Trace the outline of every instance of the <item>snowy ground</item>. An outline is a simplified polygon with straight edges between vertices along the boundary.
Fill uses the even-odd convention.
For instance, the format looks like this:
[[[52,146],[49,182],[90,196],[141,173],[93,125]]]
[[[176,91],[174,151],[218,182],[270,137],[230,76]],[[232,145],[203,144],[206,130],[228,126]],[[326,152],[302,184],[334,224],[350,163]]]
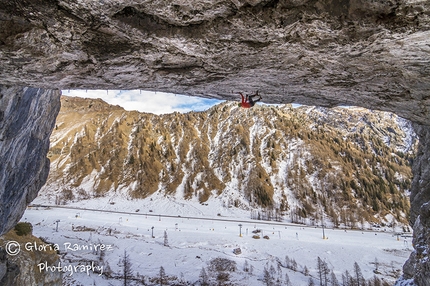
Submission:
[[[215,283],[217,274],[208,270],[209,261],[219,257],[229,259],[236,262],[237,270],[228,275],[232,285],[264,285],[263,280],[264,267],[276,269],[274,276],[281,275],[285,286],[285,273],[289,278],[292,285],[307,285],[310,277],[303,274],[304,265],[308,268],[312,278],[317,282],[317,256],[325,260],[341,282],[341,275],[347,270],[353,274],[353,263],[357,262],[365,278],[374,277],[375,261],[379,264],[377,276],[393,284],[403,264],[409,256],[412,249],[411,238],[394,236],[391,229],[376,231],[357,231],[334,229],[325,229],[325,234],[328,239],[322,239],[322,229],[285,223],[275,224],[249,220],[249,212],[224,207],[219,201],[209,201],[207,207],[196,202],[178,201],[155,196],[151,199],[129,201],[123,198],[110,199],[104,198],[83,201],[66,206],[104,210],[96,211],[57,208],[31,207],[26,211],[22,220],[31,222],[34,228],[33,234],[57,245],[62,255],[61,267],[63,267],[65,285],[123,285],[123,280],[119,278],[122,273],[120,260],[124,257],[125,250],[129,258],[133,277],[139,280],[132,280],[130,285],[144,285],[140,281],[144,281],[147,285],[158,285],[155,280],[151,284],[150,279],[159,277],[160,267],[164,268],[166,275],[170,277],[176,276],[175,285],[186,285],[198,282],[203,266]],[[287,268],[285,256],[297,262],[297,272]],[[263,235],[267,235],[271,239],[254,239],[252,231],[261,229]],[[95,266],[88,271],[77,267],[71,272],[71,266],[90,265]],[[38,198],[32,203],[37,204],[48,203],[46,198]],[[95,249],[106,247],[103,258]],[[252,273],[244,271],[245,263],[252,267]],[[167,230],[168,246],[164,245],[164,234]],[[240,248],[242,253],[237,255],[232,252],[236,248]],[[105,274],[109,272],[109,267],[111,271],[110,276],[118,278],[107,278]],[[130,212],[130,214],[106,212],[113,211]],[[238,224],[242,224],[242,237],[239,236],[240,228]],[[211,218],[219,220],[207,220],[203,218]],[[58,232],[55,230],[58,219]],[[231,221],[219,221],[225,219]]]

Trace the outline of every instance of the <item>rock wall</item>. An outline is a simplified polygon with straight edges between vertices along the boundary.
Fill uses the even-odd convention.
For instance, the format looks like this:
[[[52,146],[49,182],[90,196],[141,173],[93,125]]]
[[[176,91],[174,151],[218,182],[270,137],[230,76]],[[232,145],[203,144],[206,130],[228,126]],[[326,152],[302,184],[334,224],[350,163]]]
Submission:
[[[13,284],[15,280],[18,276],[20,272],[19,267],[18,265],[10,261],[7,257],[6,252],[4,249],[0,248],[0,285],[13,285]]]
[[[415,125],[415,129],[420,138],[418,153],[413,165],[413,170],[414,178],[412,182],[411,194],[410,198],[411,202],[411,216],[410,221],[414,231],[414,238],[413,240],[414,250],[409,259],[405,264],[403,269],[405,278],[410,279],[412,277],[417,285],[430,285],[430,262],[429,258],[430,242],[430,154],[430,126]]]
[[[329,107],[340,104],[355,105],[389,111],[422,124],[430,125],[430,101],[428,97],[430,86],[430,2],[413,0],[222,0],[133,0],[121,1],[63,0],[55,1],[3,0],[0,9],[0,84],[32,86],[45,88],[122,89],[140,88],[184,94],[237,100],[237,91],[251,92],[258,89],[265,95],[264,101],[268,103],[288,103],[292,102]]]
[[[60,262],[60,256],[56,251],[48,246],[42,251],[36,250],[27,250],[25,246],[28,243],[32,245],[44,246],[49,244],[30,234],[22,236],[18,236],[14,230],[12,230],[0,238],[0,246],[4,247],[7,242],[12,241],[19,243],[21,252],[14,256],[6,255],[6,251],[0,247],[0,285],[13,286],[35,286],[40,285],[47,286],[62,285],[62,278],[63,272],[59,271],[45,271],[44,269],[40,270],[37,264],[44,263],[50,266],[58,266]]]
[[[0,199],[0,236],[12,229],[22,216],[27,205],[36,197],[38,192],[45,182],[48,175],[50,162],[46,156],[49,149],[49,138],[54,126],[56,117],[60,108],[60,90],[47,90],[35,88],[10,88],[0,85]]]

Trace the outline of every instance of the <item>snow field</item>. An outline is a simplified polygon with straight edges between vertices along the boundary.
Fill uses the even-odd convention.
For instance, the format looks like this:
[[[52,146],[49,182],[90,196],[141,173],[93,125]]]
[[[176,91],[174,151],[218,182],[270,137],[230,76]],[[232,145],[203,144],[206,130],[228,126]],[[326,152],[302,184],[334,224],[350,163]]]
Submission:
[[[207,269],[209,261],[218,257],[226,258],[236,262],[237,271],[230,273],[230,280],[233,285],[264,285],[262,280],[264,268],[273,265],[276,270],[280,264],[283,278],[287,273],[293,285],[307,285],[309,278],[301,273],[305,264],[316,283],[318,274],[316,268],[318,256],[325,260],[341,282],[341,276],[347,269],[352,275],[354,262],[358,263],[366,280],[374,276],[375,258],[379,264],[379,270],[382,274],[377,276],[393,284],[396,279],[388,275],[392,272],[400,269],[412,251],[411,238],[394,237],[391,232],[357,231],[334,229],[325,229],[325,235],[329,239],[322,239],[322,229],[290,224],[278,225],[267,222],[249,220],[249,212],[237,211],[219,206],[206,207],[197,204],[174,202],[154,196],[152,201],[148,199],[143,201],[119,201],[114,205],[107,204],[103,199],[78,202],[77,207],[130,211],[126,214],[57,208],[32,207],[25,212],[23,220],[33,223],[35,237],[43,237],[50,242],[59,245],[63,264],[78,265],[92,261],[97,265],[103,267],[105,272],[109,267],[118,277],[121,273],[121,261],[126,250],[131,263],[133,275],[147,276],[145,282],[151,285],[147,277],[158,277],[161,265],[165,269],[166,275],[179,277],[177,281],[198,282],[202,266]],[[122,279],[109,279],[97,273],[64,273],[65,285],[123,285]],[[113,248],[105,252],[104,258],[100,261],[100,254],[93,250],[64,250],[65,243],[77,246],[98,244],[109,245]],[[297,271],[287,270],[285,259],[286,255],[298,263]],[[246,260],[253,268],[252,274],[242,271]],[[262,229],[261,239],[253,239],[252,230]],[[219,221],[203,220],[203,218],[238,220],[244,221]],[[164,231],[167,231],[168,246],[164,246]],[[243,253],[236,255],[232,251],[239,247]],[[242,237],[239,236],[239,223],[242,224]],[[176,217],[163,217],[158,214],[168,214]],[[183,216],[196,216],[195,220]],[[56,233],[56,220],[60,220]],[[268,235],[270,239],[263,239],[262,235]],[[76,231],[85,227],[87,231]],[[223,216],[213,215],[216,211]]]

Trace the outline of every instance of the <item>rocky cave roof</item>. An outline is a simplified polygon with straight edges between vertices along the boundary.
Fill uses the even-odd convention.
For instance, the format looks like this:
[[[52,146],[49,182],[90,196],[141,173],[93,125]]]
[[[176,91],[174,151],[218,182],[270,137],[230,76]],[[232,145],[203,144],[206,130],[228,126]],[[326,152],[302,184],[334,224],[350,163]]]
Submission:
[[[11,86],[24,86],[65,89],[144,89],[231,100],[237,100],[237,91],[250,92],[260,90],[266,103],[297,103],[322,106],[353,105],[393,112],[417,123],[430,125],[430,5],[428,1],[402,0],[395,1],[347,0],[194,0],[174,0],[80,1],[63,0],[59,1],[3,1],[0,10],[0,84]]]

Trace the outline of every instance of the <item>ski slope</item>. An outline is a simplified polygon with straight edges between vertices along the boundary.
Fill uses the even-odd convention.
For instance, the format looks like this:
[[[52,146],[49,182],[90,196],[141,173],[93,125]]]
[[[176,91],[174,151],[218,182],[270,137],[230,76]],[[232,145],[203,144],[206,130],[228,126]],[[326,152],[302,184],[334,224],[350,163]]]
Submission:
[[[377,276],[393,285],[400,273],[402,266],[412,251],[411,238],[393,235],[392,229],[357,231],[329,228],[324,230],[325,240],[321,228],[298,225],[250,220],[248,213],[218,206],[211,208],[200,204],[182,203],[160,198],[154,198],[137,201],[116,200],[115,204],[108,203],[102,199],[83,201],[66,207],[82,207],[102,210],[96,211],[77,209],[34,207],[27,208],[22,220],[33,224],[33,234],[57,245],[62,257],[62,270],[76,268],[82,265],[92,265],[91,271],[63,271],[63,281],[65,285],[123,285],[121,264],[125,251],[129,257],[133,279],[131,285],[159,285],[156,279],[162,266],[172,285],[199,285],[199,276],[204,266],[212,282],[216,283],[217,273],[209,271],[208,266],[213,259],[220,257],[235,261],[237,270],[228,274],[231,285],[264,285],[264,267],[276,269],[275,277],[282,277],[284,285],[286,273],[293,285],[307,285],[310,277],[318,284],[317,256],[324,260],[340,281],[343,273],[347,270],[352,274],[354,261],[358,263],[365,279],[373,277],[377,261],[379,274]],[[287,267],[286,257],[297,262],[296,272]],[[252,231],[261,229],[261,239],[254,239]],[[252,267],[252,273],[244,271],[245,263]],[[95,248],[105,247],[104,257]],[[241,248],[241,255],[232,253],[235,248]],[[302,274],[305,265],[308,269],[310,276]],[[165,230],[168,242],[165,247]],[[114,213],[119,210],[128,213]],[[270,239],[263,239],[267,235]]]

